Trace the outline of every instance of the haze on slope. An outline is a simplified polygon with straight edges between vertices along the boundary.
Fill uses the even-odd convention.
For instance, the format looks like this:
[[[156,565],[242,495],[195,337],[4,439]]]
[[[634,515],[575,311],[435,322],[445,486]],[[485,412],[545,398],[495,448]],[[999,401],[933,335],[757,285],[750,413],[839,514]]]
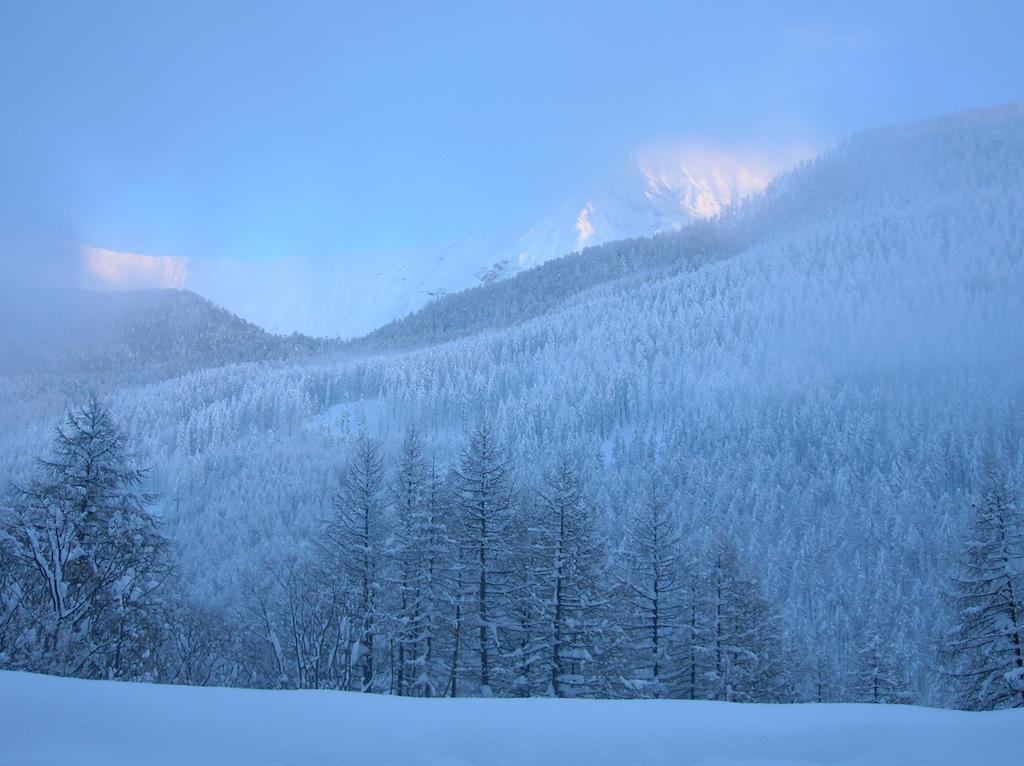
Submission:
[[[693,222],[677,230],[649,238],[616,240],[557,258],[502,282],[480,286],[448,296],[407,317],[378,328],[352,346],[368,348],[414,348],[518,324],[557,309],[581,293],[598,297],[604,294],[598,287],[626,291],[742,254],[749,259],[748,250],[762,251],[770,242],[809,230],[824,221],[846,218],[843,225],[853,225],[863,216],[865,225],[875,225],[880,218],[909,222],[924,215],[943,217],[946,207],[958,215],[995,216],[995,210],[984,207],[984,200],[1005,186],[1010,197],[999,200],[996,209],[1015,199],[1022,158],[1013,154],[1021,107],[1013,106],[869,132],[852,138],[794,171],[777,177],[765,193],[722,211],[714,221]],[[934,323],[921,316],[900,315],[900,322],[869,340],[891,346],[899,332],[934,334],[952,315],[943,311]],[[985,251],[979,242],[970,245],[977,256],[962,268],[984,269],[990,260],[1002,257],[1006,248],[998,237],[1017,235],[1011,223],[1008,233],[1000,230],[990,234],[992,249]],[[938,263],[928,263],[929,252],[950,246],[947,241],[914,243],[923,259],[920,276],[913,274],[914,264],[907,264],[907,279],[925,279]],[[811,253],[813,258],[833,256],[835,244]],[[1015,349],[1012,339],[1004,336],[998,341]],[[954,281],[963,274],[950,272],[944,276]],[[814,242],[800,244],[801,249],[814,248]],[[826,332],[813,333],[829,343]],[[971,144],[976,134],[984,143]],[[914,286],[904,285],[909,296]]]
[[[765,187],[783,159],[767,160],[753,153],[737,156],[719,151],[689,147],[639,154],[611,181],[573,194],[532,225],[509,225],[506,231],[488,232],[474,231],[444,245],[334,262],[328,254],[316,259],[287,257],[271,261],[208,260],[114,252],[95,247],[85,248],[82,253],[86,287],[106,289],[165,287],[189,289],[274,333],[300,332],[323,337],[356,337],[417,310],[442,295],[491,282],[571,252],[608,241],[677,230],[691,221],[712,216]]]
[[[198,596],[223,607],[236,603],[241,584],[283,556],[301,556],[311,545],[350,448],[341,415],[363,409],[390,451],[408,422],[418,424],[444,459],[457,452],[464,431],[485,414],[500,428],[521,482],[533,481],[562,448],[577,458],[612,544],[655,477],[692,531],[695,551],[716,533],[729,536],[762,577],[769,597],[783,609],[788,639],[810,663],[819,658],[841,670],[855,660],[857,640],[870,631],[893,638],[915,678],[928,678],[934,665],[933,643],[944,627],[937,599],[944,591],[962,521],[986,459],[1018,472],[1024,467],[1024,294],[1024,107],[1011,107],[871,132],[854,138],[775,184],[768,194],[718,225],[743,233],[742,245],[724,258],[610,279],[502,325],[502,292],[533,284],[523,276],[438,305],[454,319],[467,312],[469,333],[452,341],[411,333],[412,351],[298,366],[235,365],[146,386],[126,386],[110,396],[110,405],[140,445],[140,459],[154,467],[153,487],[168,498],[164,516],[181,552],[182,570]],[[43,448],[60,407],[0,380],[4,423],[1,473],[16,477]],[[688,263],[688,233],[619,245]],[[490,312],[481,330],[472,312]]]
[[[1019,476],[1024,468],[1024,170],[1024,107],[1014,106],[859,135],[788,177],[725,225],[746,232],[753,244],[697,268],[653,272],[641,282],[628,277],[596,286],[512,330],[496,329],[380,363],[358,388],[394,405],[395,420],[457,427],[485,413],[503,426],[517,464],[535,466],[566,444],[582,463],[596,462],[593,481],[616,540],[629,509],[642,502],[649,481],[658,480],[695,533],[690,544],[698,548],[719,533],[739,541],[746,559],[759,561],[768,590],[786,614],[787,634],[803,654],[849,669],[859,637],[875,632],[891,638],[914,677],[927,680],[934,671],[934,643],[945,631],[943,610],[933,607],[946,589],[962,521],[987,463]],[[496,288],[479,291],[478,310],[500,314],[487,298]]]
[[[161,379],[206,368],[246,362],[293,359],[327,350],[331,344],[303,336],[275,336],[190,292],[170,289],[133,290],[113,293],[70,289],[9,289],[0,291],[0,375],[44,374],[65,377],[72,380],[111,378],[121,382]]]

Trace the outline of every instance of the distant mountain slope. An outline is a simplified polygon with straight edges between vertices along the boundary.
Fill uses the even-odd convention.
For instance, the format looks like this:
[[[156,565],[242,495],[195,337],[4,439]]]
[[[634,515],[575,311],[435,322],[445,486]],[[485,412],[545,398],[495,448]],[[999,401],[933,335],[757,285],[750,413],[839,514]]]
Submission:
[[[622,172],[551,207],[541,220],[522,225],[511,222],[498,232],[472,232],[444,245],[357,257],[283,258],[269,261],[215,260],[149,256],[87,248],[82,257],[87,286],[108,289],[168,287],[189,289],[274,333],[300,332],[327,337],[357,337],[417,310],[439,296],[496,281],[568,253],[614,240],[678,230],[689,222],[713,216],[765,186],[773,171],[763,160],[692,150],[635,157]]]
[[[614,241],[551,260],[539,267],[517,273],[513,278],[442,296],[417,312],[386,325],[351,343],[352,348],[405,349],[456,339],[479,331],[515,325],[546,313],[579,294],[597,286],[623,280],[633,286],[666,278],[682,270],[695,270],[711,262],[736,255],[766,239],[807,226],[824,217],[848,216],[909,215],[964,204],[964,195],[974,189],[980,194],[1009,178],[1008,191],[1013,192],[1013,179],[1024,176],[1024,154],[1019,154],[1015,133],[1023,107],[1013,106],[862,133],[776,179],[763,193],[749,198],[742,204],[721,209],[715,220],[693,221],[661,235]],[[986,168],[1000,167],[998,176]]]
[[[768,158],[753,154],[741,156],[707,148],[671,148],[637,153],[618,175],[597,186],[578,190],[549,211],[545,217],[533,225],[516,243],[514,263],[521,269],[538,265],[551,259],[610,242],[677,231],[693,222],[714,218],[764,189],[775,175],[793,165],[797,156]]]
[[[272,335],[191,292],[167,289],[112,292],[77,290],[48,290],[6,291],[0,301],[0,374],[47,373],[87,375],[120,373],[131,379],[149,378],[240,362],[280,360],[316,353],[327,348],[325,342],[298,335],[284,337]]]
[[[841,690],[856,667],[861,640],[875,634],[889,638],[924,699],[934,699],[935,640],[948,627],[940,607],[966,514],[988,463],[1024,477],[1024,106],[1015,105],[858,135],[774,184],[768,193],[725,218],[655,238],[631,261],[630,243],[611,244],[443,301],[364,340],[366,353],[324,356],[303,364],[260,363],[198,370],[189,376],[112,390],[108,404],[133,435],[142,462],[154,466],[151,485],[165,497],[166,529],[174,536],[184,573],[200,598],[235,608],[243,588],[270,568],[263,564],[311,547],[348,456],[353,423],[361,417],[392,455],[405,427],[416,423],[442,459],[458,453],[465,430],[487,415],[496,426],[521,487],[533,483],[561,450],[579,462],[611,551],[621,540],[624,523],[656,485],[687,530],[688,551],[726,534],[751,565],[782,614],[794,652],[837,673],[828,681]],[[29,382],[0,380],[0,474],[20,477],[44,447],[65,400],[45,400]]]
[[[731,231],[708,222],[694,222],[677,233],[612,242],[554,259],[509,278],[440,297],[417,312],[388,324],[346,345],[350,349],[377,350],[409,349],[464,337],[485,330],[510,327],[551,311],[578,294],[602,284],[622,280],[635,284],[660,278],[679,269],[695,269],[709,262],[738,252],[742,244]]]

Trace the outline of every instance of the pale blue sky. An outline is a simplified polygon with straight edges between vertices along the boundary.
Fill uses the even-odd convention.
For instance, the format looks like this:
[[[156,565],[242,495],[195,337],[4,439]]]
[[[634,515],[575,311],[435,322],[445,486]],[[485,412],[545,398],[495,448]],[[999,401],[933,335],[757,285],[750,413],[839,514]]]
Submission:
[[[21,264],[43,264],[58,242],[82,242],[110,249],[176,256],[261,258],[294,255],[345,257],[428,244],[535,215],[589,176],[615,166],[636,148],[657,141],[700,141],[722,146],[820,145],[865,127],[1024,99],[1024,2],[763,2],[495,3],[189,2],[9,2],[0,10],[0,222],[9,233],[4,257]]]

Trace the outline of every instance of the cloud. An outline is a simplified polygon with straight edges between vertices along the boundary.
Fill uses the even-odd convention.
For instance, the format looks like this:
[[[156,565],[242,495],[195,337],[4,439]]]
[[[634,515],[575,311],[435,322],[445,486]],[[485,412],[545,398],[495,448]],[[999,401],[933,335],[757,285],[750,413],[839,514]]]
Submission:
[[[694,217],[711,217],[721,212],[723,206],[736,203],[763,190],[777,175],[791,169],[801,161],[815,156],[819,151],[807,144],[796,144],[783,148],[724,147],[692,141],[664,141],[640,148],[634,155],[632,163],[643,177],[648,198],[665,197],[678,198],[680,206]]]
[[[92,288],[121,290],[151,288],[184,288],[187,282],[189,273],[189,259],[167,256],[154,256],[108,250],[83,245],[80,250],[85,285]]]

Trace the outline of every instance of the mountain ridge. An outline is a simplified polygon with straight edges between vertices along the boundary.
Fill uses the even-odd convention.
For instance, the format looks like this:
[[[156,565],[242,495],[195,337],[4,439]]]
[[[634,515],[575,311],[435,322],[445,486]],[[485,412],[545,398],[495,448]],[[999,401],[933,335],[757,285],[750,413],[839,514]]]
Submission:
[[[228,613],[262,576],[313,549],[359,430],[379,440],[382,455],[395,456],[406,428],[415,424],[444,472],[482,418],[491,424],[525,504],[561,452],[575,460],[610,552],[656,489],[685,531],[688,556],[724,537],[730,540],[779,611],[787,639],[811,672],[824,667],[840,697],[858,662],[858,647],[873,635],[888,637],[921,702],[943,702],[933,679],[935,637],[948,628],[935,600],[945,589],[964,521],[991,462],[1024,476],[1024,204],[1024,111],[1012,109],[985,118],[957,117],[859,136],[776,181],[764,195],[720,218],[649,239],[609,244],[440,301],[346,353],[206,367],[174,378],[117,381],[105,391],[110,408],[133,434],[141,464],[154,466],[147,487],[167,498],[161,515],[180,555],[181,573],[196,599]],[[32,376],[0,379],[0,474],[18,480],[31,470],[31,455],[43,453],[54,420],[91,380],[83,374],[56,397]]]
[[[622,172],[603,187],[579,192],[554,206],[527,230],[468,234],[446,245],[380,255],[357,260],[286,258],[258,263],[227,259],[206,260],[116,252],[93,247],[83,250],[83,287],[105,289],[168,287],[188,289],[277,334],[298,331],[315,336],[356,338],[418,310],[439,296],[505,278],[558,257],[613,240],[677,230],[693,221],[717,214],[767,184],[768,172],[757,165],[754,172],[744,168],[762,161],[749,158],[738,159],[724,152],[691,149],[681,154],[666,153],[664,158],[634,157]]]
[[[137,380],[172,376],[190,370],[254,361],[286,360],[321,353],[334,346],[328,341],[301,335],[279,336],[268,332],[189,290],[158,288],[111,292],[64,288],[38,289],[6,291],[0,304],[0,374],[115,375]]]

